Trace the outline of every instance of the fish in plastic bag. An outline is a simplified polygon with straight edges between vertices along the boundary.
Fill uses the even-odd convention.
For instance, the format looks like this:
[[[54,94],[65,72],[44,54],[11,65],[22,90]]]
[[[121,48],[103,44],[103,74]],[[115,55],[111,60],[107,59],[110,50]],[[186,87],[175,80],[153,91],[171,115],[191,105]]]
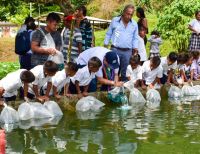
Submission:
[[[18,112],[14,109],[6,105],[8,104],[4,103],[4,107],[2,111],[1,110],[0,118],[0,122],[6,124],[11,124],[18,123],[19,121],[19,119]]]
[[[182,91],[179,87],[175,86],[171,86],[168,92],[168,96],[171,98],[179,98],[183,97],[183,95]]]
[[[147,107],[152,108],[156,108],[160,106],[161,99],[160,94],[157,90],[153,89],[149,89],[146,94],[147,103]]]
[[[129,81],[125,83],[124,82],[124,87],[128,89],[130,91],[134,89],[135,88],[134,85],[135,81],[131,80]]]
[[[134,88],[133,88],[130,93],[129,100],[129,101],[131,104],[140,103],[145,104],[146,101],[142,94],[138,89]]]
[[[182,92],[184,96],[194,96],[198,95],[198,94],[194,88],[188,85],[184,85],[182,88]]]
[[[197,95],[200,95],[200,85],[196,85],[192,87],[196,92]]]
[[[63,113],[60,108],[58,104],[56,102],[52,101],[49,101],[44,103],[44,107],[49,111],[52,116],[62,116],[63,114]]]
[[[36,119],[47,118],[52,117],[51,113],[43,106],[43,104],[36,102],[30,102],[31,108],[34,113],[34,118]]]
[[[26,120],[34,118],[34,113],[32,109],[30,104],[27,102],[23,102],[25,103],[20,104],[18,110],[19,119],[22,120]]]
[[[79,100],[76,105],[76,110],[85,112],[86,111],[92,110],[95,111],[99,110],[99,109],[105,105],[105,104],[95,98],[96,97],[90,96],[86,96],[88,97],[84,97]]]
[[[122,87],[115,87],[115,88],[109,91],[108,94],[108,99],[112,101],[113,102],[118,103],[122,103],[122,99],[123,99],[125,94],[124,93],[124,88]]]

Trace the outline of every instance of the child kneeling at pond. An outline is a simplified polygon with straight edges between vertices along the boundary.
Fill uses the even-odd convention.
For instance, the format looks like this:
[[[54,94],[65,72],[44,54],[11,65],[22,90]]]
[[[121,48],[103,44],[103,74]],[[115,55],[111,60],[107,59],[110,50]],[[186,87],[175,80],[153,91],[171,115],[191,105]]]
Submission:
[[[88,90],[90,82],[96,77],[96,73],[102,65],[102,63],[100,59],[96,57],[92,57],[88,62],[88,65],[78,70],[74,77],[72,77],[70,83],[69,88],[69,92],[72,94],[78,94],[78,98],[89,95],[88,94],[89,90]]]
[[[191,79],[194,80],[199,80],[200,78],[200,57],[199,59],[200,54],[199,51],[195,51],[191,53],[193,57],[193,61],[191,67]]]
[[[142,66],[140,66],[140,55],[132,55],[130,59],[130,65],[128,65],[126,73],[126,77],[128,78],[129,82],[130,80],[133,81],[134,85],[134,87],[138,87],[140,85],[142,78]]]
[[[173,78],[174,71],[177,67],[177,60],[178,54],[174,52],[170,52],[170,54],[166,57],[161,57],[161,65],[163,69],[163,77],[161,79],[161,83],[163,84],[168,83],[166,84],[175,83],[174,79]]]
[[[58,70],[58,65],[52,61],[47,61],[43,64],[45,65],[39,65],[30,70],[34,75],[35,77],[35,81],[31,84],[29,89],[28,92],[29,92],[28,95],[29,98],[32,99],[35,97],[37,99],[41,102],[44,102],[49,100],[49,95],[52,85],[52,78],[56,73]],[[42,88],[47,82],[47,89],[45,95],[43,93]]]
[[[24,99],[27,100],[28,84],[34,81],[35,79],[35,77],[33,73],[24,69],[20,69],[16,71],[8,74],[8,75],[1,80],[0,81],[0,98],[3,98],[5,102],[11,101],[15,101],[18,93],[18,91],[21,88],[25,89],[24,90]]]
[[[142,81],[142,88],[145,89],[147,85],[148,86],[151,88],[155,88],[153,87],[157,84],[158,86],[160,83],[160,78],[162,78],[163,74],[163,70],[161,65],[160,64],[161,62],[160,57],[156,56],[158,57],[153,57],[149,60],[145,62],[144,63],[142,67],[143,80]]]
[[[52,89],[50,93],[50,95],[52,95],[56,98],[58,99],[61,98],[61,95],[60,95],[63,91],[64,88],[64,92],[63,95],[69,97],[70,97],[70,94],[68,94],[68,89],[70,81],[70,77],[73,77],[76,73],[78,71],[78,67],[76,63],[71,62],[67,62],[69,63],[65,64],[65,69],[61,70],[63,71],[59,71],[55,74],[56,75],[52,77]],[[45,84],[44,88],[44,92],[45,90],[46,92],[47,84]]]

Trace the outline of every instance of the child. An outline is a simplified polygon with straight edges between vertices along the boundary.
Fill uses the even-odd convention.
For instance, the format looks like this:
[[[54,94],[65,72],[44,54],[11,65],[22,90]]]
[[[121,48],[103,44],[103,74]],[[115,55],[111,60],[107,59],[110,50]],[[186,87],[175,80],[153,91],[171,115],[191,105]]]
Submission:
[[[191,67],[193,60],[193,58],[191,54],[186,54],[185,57],[185,62],[183,66],[181,67],[180,72],[181,77],[182,81],[187,82],[191,80]]]
[[[47,61],[43,64],[45,65],[39,65],[30,70],[34,75],[35,76],[35,80],[31,85],[28,92],[30,93],[30,99],[34,98],[35,97],[41,102],[48,101],[49,99],[49,95],[52,85],[52,78],[56,73],[58,70],[58,65],[52,61]],[[42,94],[41,90],[42,88],[47,82],[47,87],[46,94],[43,96],[41,96]]]
[[[71,44],[72,42],[71,53],[71,57],[70,61],[76,62],[78,56],[82,51],[82,37],[80,29],[79,29],[75,27],[74,27],[72,40]],[[65,26],[65,31],[64,29],[62,40],[63,38],[63,51],[62,51],[64,55],[65,60],[67,60],[67,55],[69,47],[70,36],[71,32],[71,25],[73,18],[73,16],[67,16],[67,18],[66,16],[64,20]]]
[[[156,56],[158,57],[152,57],[151,60],[149,60],[145,62],[144,63],[142,67],[143,78],[142,83],[142,88],[144,89],[147,87],[144,85],[148,85],[150,88],[154,88],[155,84],[160,84],[160,78],[162,78],[163,74],[162,75],[163,71],[163,70],[161,66],[160,65],[161,62],[160,57]]]
[[[161,65],[163,69],[163,77],[161,79],[161,84],[165,84],[167,81],[167,84],[174,83],[173,77],[173,73],[174,71],[177,67],[177,57],[178,57],[177,53],[173,52],[172,52],[166,57],[162,57],[161,60]]]
[[[159,46],[161,45],[162,41],[162,40],[158,31],[152,31],[151,36],[148,40],[150,43],[150,58],[157,56],[161,57],[160,56],[160,51]]]
[[[86,96],[88,95],[87,91],[88,92],[89,85],[93,78],[95,78],[96,73],[102,65],[102,63],[100,59],[96,57],[92,57],[88,62],[88,65],[78,70],[74,77],[71,78],[70,87],[69,85],[69,90],[71,94],[78,94],[78,98],[80,98],[84,96]]]
[[[146,35],[146,30],[142,25],[139,29],[139,36],[138,39],[139,39],[138,43],[139,41],[138,46],[138,53],[140,56],[140,62],[141,60],[140,64],[142,65],[144,62],[145,61],[147,60],[147,55],[145,46],[144,39]]]
[[[128,80],[130,80],[134,82],[135,87],[138,87],[140,84],[141,79],[142,81],[142,67],[140,65],[140,56],[138,55],[133,55],[132,57],[131,55],[130,61],[130,65],[128,65],[126,73],[126,78],[127,76]]]
[[[200,79],[200,68],[199,61],[200,63],[199,56],[199,51],[196,51],[192,52],[193,57],[193,61],[191,67],[191,78],[192,80],[196,80]]]
[[[27,102],[28,101],[27,97],[28,89],[28,84],[34,81],[35,79],[35,78],[32,72],[28,71],[24,69],[20,69],[16,71],[8,74],[8,75],[1,80],[0,81],[0,98],[3,98],[6,102],[9,101],[15,101],[16,99],[17,94],[17,90],[21,88],[22,86],[24,89],[24,98]]]
[[[76,73],[78,71],[78,67],[76,63],[70,62],[65,65],[65,69],[61,70],[63,71],[59,71],[55,74],[56,75],[52,77],[52,85],[53,85],[52,89],[50,93],[50,95],[54,95],[54,97],[58,99],[62,96],[59,95],[64,87],[64,96],[70,97],[70,94],[66,93],[68,92],[68,88],[70,81],[70,77],[73,77]],[[44,91],[46,91],[47,85],[47,83],[44,88]]]

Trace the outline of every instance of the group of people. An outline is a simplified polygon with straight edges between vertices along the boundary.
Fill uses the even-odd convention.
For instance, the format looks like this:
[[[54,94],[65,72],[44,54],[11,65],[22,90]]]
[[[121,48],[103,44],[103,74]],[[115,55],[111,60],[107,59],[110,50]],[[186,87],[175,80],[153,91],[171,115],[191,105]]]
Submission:
[[[131,80],[130,84],[134,84],[135,87],[141,87],[144,89],[148,86],[151,88],[158,88],[162,84],[170,84],[181,85],[185,82],[200,79],[199,50],[194,50],[189,53],[183,53],[179,54],[171,51],[167,57],[160,57],[159,45],[163,42],[158,31],[153,31],[151,37],[147,39],[148,27],[143,8],[138,8],[136,13],[139,19],[137,24],[132,18],[135,9],[133,5],[127,5],[124,9],[121,16],[113,18],[105,37],[104,43],[104,47],[93,47],[93,40],[92,29],[90,24],[86,17],[86,8],[83,6],[77,9],[73,15],[65,16],[64,21],[65,26],[61,33],[57,31],[57,27],[60,21],[60,17],[55,13],[51,13],[46,17],[47,24],[44,28],[39,28],[35,30],[34,19],[26,20],[24,25],[18,33],[25,31],[31,31],[30,36],[30,50],[24,54],[20,55],[20,59],[21,69],[9,74],[0,81],[0,97],[7,101],[15,100],[19,90],[19,96],[27,101],[31,99],[35,98],[42,102],[47,101],[51,95],[59,99],[62,95],[69,97],[73,94],[77,94],[78,98],[80,98],[88,95],[88,92],[93,92],[97,91],[99,86],[101,91],[108,91],[115,87],[121,87],[126,81]],[[148,40],[150,43],[150,54],[148,58],[147,56],[145,45]],[[189,25],[191,30],[193,25],[198,25],[193,23]],[[55,60],[56,55],[60,58]],[[107,48],[111,45],[111,49]]]

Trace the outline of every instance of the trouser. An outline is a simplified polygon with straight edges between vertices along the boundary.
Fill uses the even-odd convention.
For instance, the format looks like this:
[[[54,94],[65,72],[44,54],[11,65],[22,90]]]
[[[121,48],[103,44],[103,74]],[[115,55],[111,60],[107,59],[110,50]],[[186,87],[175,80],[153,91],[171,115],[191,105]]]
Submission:
[[[130,58],[132,55],[132,49],[126,51],[122,51],[118,49],[114,48],[112,48],[112,51],[116,52],[119,57],[120,61],[120,67],[121,77],[122,81],[127,81],[126,73],[127,67],[129,64]]]
[[[2,97],[5,102],[14,101],[16,100],[16,95],[12,95],[14,96],[6,97]]]
[[[20,69],[25,69],[29,70],[32,69],[31,64],[31,53],[27,53],[24,55],[20,55],[19,58],[20,65]]]
[[[165,84],[167,81],[168,76],[164,74],[163,73],[163,77],[160,79],[161,83],[161,84]]]

